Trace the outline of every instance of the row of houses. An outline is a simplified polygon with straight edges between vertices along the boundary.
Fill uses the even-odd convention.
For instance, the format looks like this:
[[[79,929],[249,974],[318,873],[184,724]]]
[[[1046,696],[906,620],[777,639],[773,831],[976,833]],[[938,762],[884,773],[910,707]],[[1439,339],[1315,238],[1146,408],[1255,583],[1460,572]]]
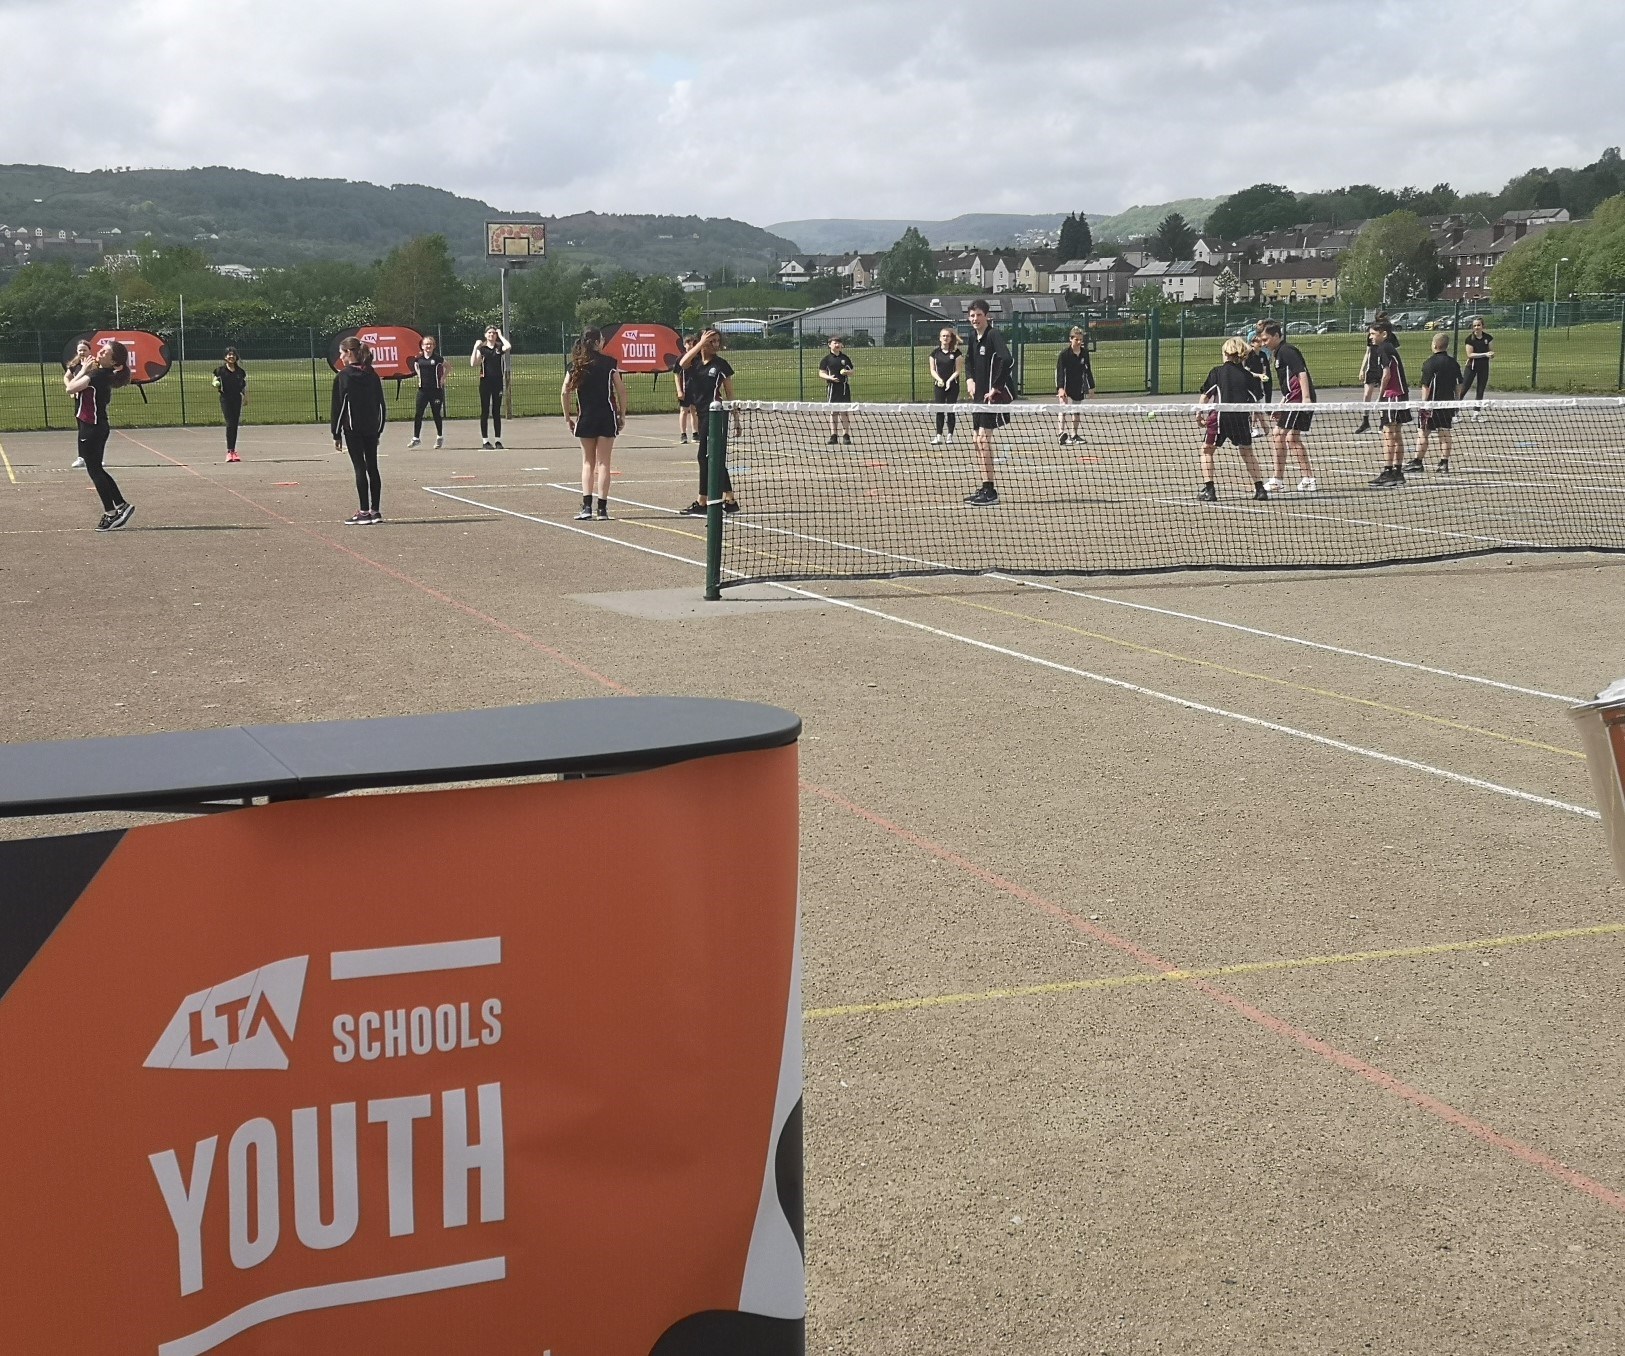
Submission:
[[[1153,261],[1145,250],[1127,250],[1107,258],[1061,260],[1054,250],[1003,251],[956,247],[934,251],[937,276],[942,282],[973,287],[983,293],[1069,294],[1096,303],[1123,303],[1136,286],[1157,285],[1169,299],[1182,302],[1211,302],[1227,295],[1237,300],[1332,301],[1338,297],[1338,265],[1369,223],[1363,221],[1345,224],[1313,223],[1227,242],[1204,236],[1196,240],[1191,261]],[[1564,209],[1509,211],[1477,228],[1462,214],[1424,219],[1451,272],[1443,298],[1476,301],[1489,298],[1489,275],[1504,254],[1528,234],[1571,220]],[[781,261],[775,278],[791,289],[820,276],[840,276],[854,293],[883,285],[878,254],[851,253],[842,255],[804,255]]]

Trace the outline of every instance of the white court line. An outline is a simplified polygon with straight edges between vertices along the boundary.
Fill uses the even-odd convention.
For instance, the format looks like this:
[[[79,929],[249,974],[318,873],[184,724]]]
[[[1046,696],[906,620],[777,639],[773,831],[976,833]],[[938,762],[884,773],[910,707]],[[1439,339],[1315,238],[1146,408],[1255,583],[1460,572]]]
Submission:
[[[772,587],[1022,661],[1202,713],[1209,714],[1414,771],[1509,798],[1594,819],[1601,819],[1598,811],[1317,734],[1205,704],[1121,680],[1083,670],[869,608],[851,601],[773,580]],[[595,540],[653,554],[703,569],[704,562],[586,531]],[[566,527],[514,512],[519,517],[552,526]],[[737,575],[738,571],[724,569],[725,573]]]
[[[284,1316],[441,1291],[506,1279],[506,1258],[498,1257],[469,1263],[299,1289],[262,1298],[189,1335],[160,1344],[157,1356],[201,1356],[253,1327]]]
[[[1601,819],[1598,811],[1317,734],[1286,725],[1204,704],[1120,679],[1109,677],[891,614],[843,599],[776,582],[774,587],[998,654],[1205,714],[1213,715],[1341,751],[1431,775],[1454,783],[1593,819]]]
[[[618,538],[608,537],[601,532],[587,529],[467,498],[439,487],[422,487],[426,492],[493,512],[549,527],[574,533],[601,542],[607,542],[647,554],[703,568],[704,563]],[[739,574],[730,569],[729,574]]]
[[[1579,704],[1583,699],[1520,686],[1480,676],[1457,672],[1414,662],[1314,641],[1219,619],[1063,587],[996,572],[988,572],[984,577],[1069,596],[1238,631],[1259,637],[1494,688],[1571,705]]]
[[[473,968],[501,964],[502,945],[500,936],[455,941],[335,952],[330,955],[331,977],[334,981]]]

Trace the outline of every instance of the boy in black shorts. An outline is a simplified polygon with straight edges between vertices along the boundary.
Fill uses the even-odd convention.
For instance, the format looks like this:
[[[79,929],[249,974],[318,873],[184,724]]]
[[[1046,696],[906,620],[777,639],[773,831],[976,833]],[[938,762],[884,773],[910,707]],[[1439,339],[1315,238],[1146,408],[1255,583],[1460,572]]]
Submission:
[[[1253,500],[1263,501],[1269,499],[1261,469],[1252,450],[1252,421],[1249,412],[1217,411],[1198,415],[1197,426],[1204,433],[1200,462],[1203,482],[1197,497],[1204,503],[1218,502],[1215,484],[1215,450],[1227,440],[1236,448],[1254,484]],[[1223,363],[1211,370],[1205,381],[1200,399],[1201,404],[1243,405],[1261,403],[1262,387],[1256,375],[1244,365],[1250,346],[1238,337],[1232,337],[1223,344]]]
[[[854,370],[854,363],[843,353],[843,342],[840,336],[832,336],[828,342],[829,353],[820,361],[819,372],[826,385],[827,400],[832,404],[850,403],[852,399],[848,375]],[[830,413],[831,434],[828,441],[831,446],[841,442],[850,446],[850,414],[843,411]]]
[[[1448,351],[1450,341],[1447,333],[1438,332],[1432,342],[1433,353],[1423,365],[1421,372],[1424,399],[1428,402],[1458,400],[1463,383],[1461,366]],[[1423,410],[1419,415],[1419,431],[1414,458],[1403,467],[1407,471],[1421,472],[1425,470],[1425,459],[1431,433],[1437,432],[1441,454],[1437,470],[1447,474],[1452,448],[1455,410]]]
[[[967,356],[967,393],[971,401],[983,406],[998,406],[1013,401],[1013,360],[1003,336],[992,326],[986,301],[978,299],[969,304],[968,313],[973,332]],[[1010,423],[1010,415],[988,411],[974,413],[972,420],[978,464],[983,479],[979,488],[963,502],[979,507],[998,506],[1000,500],[994,481],[993,431]]]
[[[1317,483],[1302,436],[1311,426],[1314,412],[1304,407],[1315,402],[1314,385],[1302,353],[1294,346],[1285,342],[1280,322],[1264,321],[1259,328],[1262,343],[1272,356],[1285,408],[1275,416],[1275,428],[1271,436],[1274,455],[1274,475],[1264,483],[1267,491],[1283,490],[1287,454],[1290,447],[1303,472],[1296,488],[1302,493],[1316,493]]]

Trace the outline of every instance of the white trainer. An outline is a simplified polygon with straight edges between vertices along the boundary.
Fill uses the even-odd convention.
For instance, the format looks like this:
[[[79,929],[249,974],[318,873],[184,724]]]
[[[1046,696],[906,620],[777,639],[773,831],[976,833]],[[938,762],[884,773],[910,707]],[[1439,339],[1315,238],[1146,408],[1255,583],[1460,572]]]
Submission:
[[[1302,477],[1298,483],[1297,490],[1303,493],[1315,493],[1318,489],[1315,477]]]
[[[409,450],[420,446],[420,439],[417,437],[412,437],[407,445]]]
[[[1278,478],[1272,476],[1264,482],[1264,487],[1267,492],[1278,492],[1284,490],[1284,483]]]
[[[77,457],[71,464],[71,469],[83,469],[86,467],[86,463],[82,457]]]
[[[444,440],[443,436],[436,436],[434,447],[438,450],[444,447]]]
[[[942,435],[936,434],[930,440],[932,446],[938,446],[942,444],[943,440]]]

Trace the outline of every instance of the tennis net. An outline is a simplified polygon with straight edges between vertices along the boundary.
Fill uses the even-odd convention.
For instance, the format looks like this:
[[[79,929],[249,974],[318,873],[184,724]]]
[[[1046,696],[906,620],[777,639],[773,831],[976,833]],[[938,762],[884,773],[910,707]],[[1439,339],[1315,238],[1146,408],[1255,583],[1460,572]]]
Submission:
[[[1263,570],[1364,567],[1502,552],[1625,551],[1625,398],[1383,404],[1322,402],[1307,406],[1084,403],[958,406],[735,402],[728,406],[725,456],[741,508],[712,524],[720,587],[755,581],[890,577],[933,573],[1114,574],[1207,569]],[[1263,499],[1231,440],[1216,446],[1211,502],[1204,499],[1200,458],[1209,429],[1235,435],[1247,430],[1267,489]],[[1278,481],[1271,433],[1292,410],[1313,414],[1300,439],[1310,461],[1306,470],[1290,446]],[[1373,484],[1386,463],[1382,421],[1401,411],[1402,483]],[[992,474],[976,446],[973,414],[1005,420],[984,434]]]

